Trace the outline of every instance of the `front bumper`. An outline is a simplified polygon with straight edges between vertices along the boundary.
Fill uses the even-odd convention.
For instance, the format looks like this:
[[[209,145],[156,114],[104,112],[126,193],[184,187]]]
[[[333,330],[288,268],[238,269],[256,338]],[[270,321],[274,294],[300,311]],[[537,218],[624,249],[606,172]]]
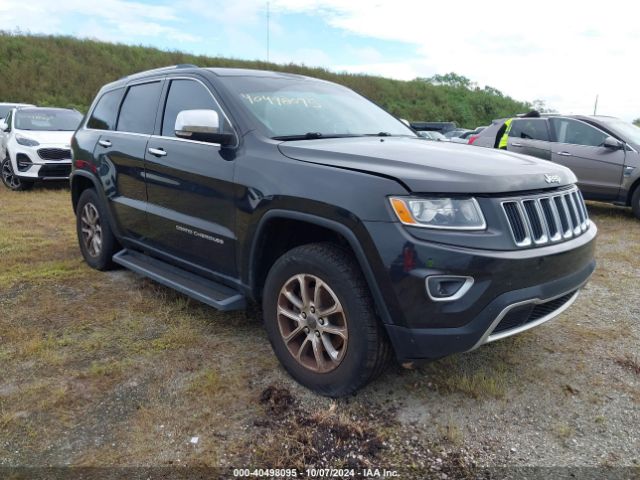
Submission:
[[[570,306],[595,269],[594,251],[597,228],[592,222],[585,233],[569,241],[546,247],[507,251],[493,251],[454,247],[418,240],[399,227],[379,223],[366,225],[381,255],[387,274],[377,276],[382,290],[389,292],[386,299],[393,316],[393,323],[385,326],[398,358],[402,363],[414,361],[439,358],[451,354],[471,350],[483,344],[532,328],[553,318]],[[474,277],[474,284],[461,299],[450,302],[434,302],[428,297],[425,286],[425,278],[431,275],[457,275]]]
[[[35,147],[16,146],[11,159],[14,172],[16,176],[23,180],[36,181],[60,181],[69,179],[72,167],[72,163],[71,158],[67,158],[53,159],[47,158],[47,153],[64,151],[69,149],[57,144],[41,144]],[[40,155],[44,152],[45,159]]]

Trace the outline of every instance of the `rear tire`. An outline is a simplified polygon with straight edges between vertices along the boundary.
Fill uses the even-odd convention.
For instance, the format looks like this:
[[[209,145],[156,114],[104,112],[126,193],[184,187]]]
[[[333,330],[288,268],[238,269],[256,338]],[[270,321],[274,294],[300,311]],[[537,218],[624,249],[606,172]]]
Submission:
[[[633,212],[636,217],[636,218],[640,219],[640,185],[636,186],[635,190],[632,196],[631,205]]]
[[[3,184],[8,188],[13,191],[25,191],[29,190],[35,186],[33,182],[24,181],[15,175],[9,156],[7,155],[0,165],[0,175],[2,179]]]
[[[76,210],[77,236],[82,254],[88,265],[95,269],[103,271],[112,269],[116,266],[112,260],[113,255],[121,249],[110,227],[107,214],[94,189],[90,188],[84,191],[79,198]]]
[[[375,313],[374,306],[368,287],[358,265],[350,254],[340,247],[325,242],[298,247],[286,253],[275,262],[267,277],[263,297],[263,312],[265,325],[269,339],[276,355],[284,367],[297,382],[322,395],[337,397],[351,394],[378,376],[388,363],[390,348],[385,332]]]

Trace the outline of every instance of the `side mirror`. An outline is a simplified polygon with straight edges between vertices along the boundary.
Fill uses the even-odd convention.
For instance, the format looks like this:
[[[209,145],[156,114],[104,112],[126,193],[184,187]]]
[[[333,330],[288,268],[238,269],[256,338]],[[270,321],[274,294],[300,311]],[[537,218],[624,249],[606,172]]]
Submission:
[[[611,136],[608,136],[604,141],[602,145],[603,147],[614,150],[618,150],[623,148],[623,146],[622,142]]]
[[[177,115],[175,125],[175,135],[180,138],[212,143],[217,143],[224,146],[233,143],[235,135],[227,133],[221,133],[220,128],[219,115],[215,110],[201,110],[183,110]]]
[[[8,128],[8,126],[5,121],[4,119],[0,119],[0,131],[5,132],[7,132]]]

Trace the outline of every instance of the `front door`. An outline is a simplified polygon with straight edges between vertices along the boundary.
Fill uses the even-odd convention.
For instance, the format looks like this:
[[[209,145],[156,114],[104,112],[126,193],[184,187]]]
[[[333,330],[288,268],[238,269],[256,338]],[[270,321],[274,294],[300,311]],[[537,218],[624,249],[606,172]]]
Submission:
[[[146,179],[148,203],[149,241],[151,246],[186,263],[212,271],[223,276],[236,276],[235,257],[235,217],[233,176],[235,163],[225,150],[216,144],[180,139],[175,136],[175,121],[180,110],[211,109],[218,111],[221,125],[229,127],[229,123],[214,97],[205,85],[194,79],[181,78],[172,80],[168,87],[158,135],[151,137],[146,154]]]
[[[586,197],[596,200],[613,200],[617,199],[621,184],[625,161],[625,149],[613,149],[602,146],[608,134],[582,121],[566,118],[554,118],[551,122],[556,142],[553,143],[552,160],[571,169],[577,177],[579,186]]]

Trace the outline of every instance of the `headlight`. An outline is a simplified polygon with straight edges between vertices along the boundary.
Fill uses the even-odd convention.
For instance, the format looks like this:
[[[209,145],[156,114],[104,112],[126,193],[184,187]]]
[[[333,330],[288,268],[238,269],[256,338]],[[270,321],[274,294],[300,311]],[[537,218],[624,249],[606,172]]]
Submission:
[[[17,143],[21,145],[30,147],[34,147],[39,145],[39,142],[33,139],[24,136],[19,134],[16,134],[16,139]]]
[[[475,198],[443,198],[439,197],[429,198],[407,197],[390,197],[392,207],[398,218],[404,224],[419,227],[439,229],[466,230],[482,230],[486,229],[486,223],[480,207]]]

